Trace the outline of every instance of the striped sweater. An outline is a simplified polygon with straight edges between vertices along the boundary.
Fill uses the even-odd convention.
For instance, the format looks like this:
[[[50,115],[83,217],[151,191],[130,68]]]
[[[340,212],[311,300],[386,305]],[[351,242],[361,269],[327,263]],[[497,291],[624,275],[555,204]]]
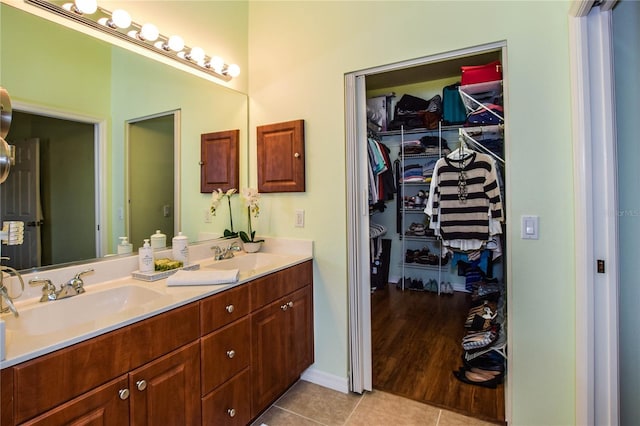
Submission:
[[[438,223],[441,237],[444,241],[473,239],[487,242],[490,235],[490,219],[503,221],[503,209],[495,164],[492,158],[485,154],[474,152],[462,160],[455,160],[444,157],[437,161],[433,174],[432,185],[434,184],[432,206],[433,211],[432,218],[433,222]],[[466,197],[460,197],[460,180],[462,180],[466,189]],[[461,170],[464,175],[461,179]]]

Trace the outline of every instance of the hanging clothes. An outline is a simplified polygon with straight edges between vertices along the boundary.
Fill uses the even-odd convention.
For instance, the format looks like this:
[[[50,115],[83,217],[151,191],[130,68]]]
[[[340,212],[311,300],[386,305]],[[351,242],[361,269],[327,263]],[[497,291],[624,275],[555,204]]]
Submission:
[[[368,154],[369,164],[368,162],[369,184],[369,203],[370,209],[384,211],[386,201],[393,200],[396,188],[392,165],[389,155],[390,151],[388,147],[373,137],[369,137],[367,141]]]
[[[500,187],[495,162],[490,156],[467,149],[464,155],[458,158],[457,153],[439,159],[434,168],[425,214],[430,215],[430,227],[442,238],[444,246],[465,251],[480,249],[492,236],[502,232],[503,210]]]

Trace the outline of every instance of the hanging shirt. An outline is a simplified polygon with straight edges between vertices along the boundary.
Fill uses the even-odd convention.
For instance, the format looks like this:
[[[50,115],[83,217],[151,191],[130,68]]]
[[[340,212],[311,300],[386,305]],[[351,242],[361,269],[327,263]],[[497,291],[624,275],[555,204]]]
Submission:
[[[503,219],[503,210],[495,163],[491,156],[473,151],[461,160],[455,160],[445,157],[439,159],[434,168],[429,198],[425,211],[431,218],[430,225],[437,235],[441,236],[445,245],[464,250],[478,249],[493,235],[502,231],[499,224]]]

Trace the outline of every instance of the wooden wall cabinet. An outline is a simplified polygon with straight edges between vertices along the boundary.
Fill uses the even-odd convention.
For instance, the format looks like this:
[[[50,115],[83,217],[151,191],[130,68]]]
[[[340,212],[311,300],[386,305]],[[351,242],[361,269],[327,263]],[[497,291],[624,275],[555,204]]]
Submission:
[[[304,139],[304,120],[296,120],[287,122],[265,125],[257,127],[257,149],[258,191],[262,193],[283,192],[305,192],[305,162]]]
[[[201,158],[200,162],[201,170],[201,193],[210,193],[215,190],[220,189],[225,192],[229,189],[234,188],[239,189],[239,130],[230,130],[228,131],[213,132],[201,135]]]

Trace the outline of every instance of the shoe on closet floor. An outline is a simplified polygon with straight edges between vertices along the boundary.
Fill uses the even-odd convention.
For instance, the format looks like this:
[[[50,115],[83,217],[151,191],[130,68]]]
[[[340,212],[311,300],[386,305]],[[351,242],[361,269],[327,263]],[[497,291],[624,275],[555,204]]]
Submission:
[[[463,368],[459,370],[453,372],[454,376],[459,380],[465,383],[478,386],[495,389],[497,385],[502,383],[502,376],[497,376],[490,374],[479,373]]]

